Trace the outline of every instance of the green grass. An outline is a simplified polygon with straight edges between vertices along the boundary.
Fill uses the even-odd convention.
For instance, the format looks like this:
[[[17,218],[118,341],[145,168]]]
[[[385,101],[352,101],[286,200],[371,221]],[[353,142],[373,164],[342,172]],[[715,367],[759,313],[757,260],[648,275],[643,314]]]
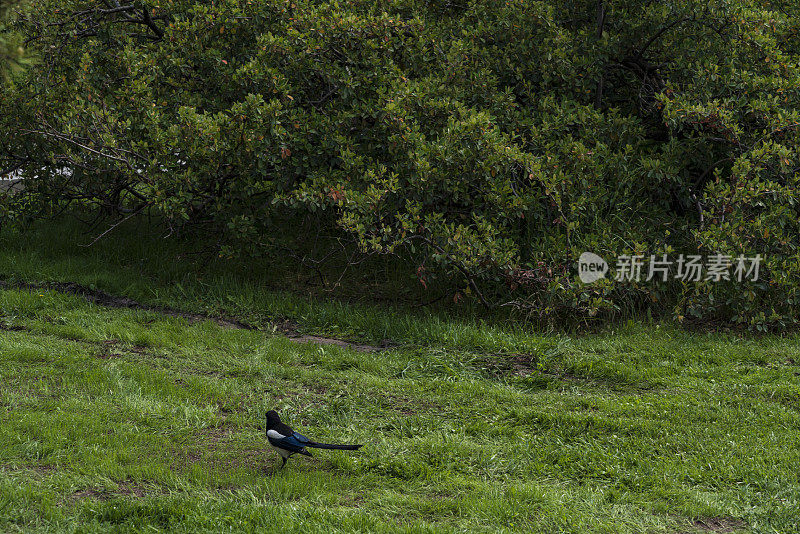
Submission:
[[[288,257],[221,259],[207,253],[197,253],[207,244],[193,239],[174,237],[164,238],[144,221],[132,220],[90,247],[85,247],[100,230],[89,231],[67,218],[51,223],[39,224],[22,235],[5,227],[0,234],[0,279],[31,282],[68,281],[135,299],[143,303],[172,307],[188,311],[233,316],[254,325],[267,326],[274,321],[289,320],[299,323],[301,331],[377,342],[388,338],[398,342],[421,344],[435,343],[501,352],[528,340],[524,325],[510,327],[507,316],[493,317],[482,314],[479,319],[473,303],[450,303],[447,307],[415,307],[410,302],[433,300],[436,295],[419,295],[420,284],[415,278],[408,279],[388,260],[378,258],[347,273],[346,284],[339,290],[329,293],[320,289],[316,273],[302,270]],[[334,263],[327,274],[334,280],[339,274]],[[378,305],[378,301],[390,301],[394,306]]]
[[[179,259],[181,245],[127,230],[92,248],[74,247],[82,238],[74,225],[41,227],[24,237],[5,232],[0,239],[0,267],[6,280],[74,281],[149,303],[238,317],[263,327],[259,330],[234,329],[137,310],[108,309],[53,291],[0,290],[0,531],[104,532],[108,531],[453,532],[799,532],[800,528],[800,348],[798,336],[749,338],[725,333],[690,333],[666,324],[630,323],[590,335],[555,334],[471,317],[466,309],[451,314],[324,299],[281,290],[290,269],[268,269],[258,262],[221,262]],[[365,446],[358,452],[318,451],[313,459],[293,458],[284,470],[276,471],[280,460],[265,445],[263,416],[272,407],[309,436],[325,441],[347,433]],[[400,346],[383,352],[358,352],[347,348],[294,343],[269,327],[276,318],[296,320],[303,331],[374,341],[389,337]]]
[[[382,531],[693,532],[693,520],[713,518],[746,531],[793,532],[800,528],[800,416],[796,408],[800,397],[800,350],[795,339],[744,340],[720,335],[691,335],[666,327],[629,327],[622,331],[576,339],[542,337],[530,361],[433,346],[369,353],[293,342],[266,332],[230,329],[134,310],[107,310],[55,292],[3,291],[0,295],[3,322],[0,341],[0,530],[106,531],[111,530],[208,531],[278,529],[289,532]],[[268,408],[277,408],[288,421],[321,440],[347,433],[366,446],[357,453],[318,452],[314,459],[292,459],[285,470],[276,471],[277,457],[266,448],[261,419]]]

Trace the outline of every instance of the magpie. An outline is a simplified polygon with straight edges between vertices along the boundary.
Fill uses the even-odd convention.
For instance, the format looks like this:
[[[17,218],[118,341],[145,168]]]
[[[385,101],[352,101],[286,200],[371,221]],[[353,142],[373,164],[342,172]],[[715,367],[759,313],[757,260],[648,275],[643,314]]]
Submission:
[[[332,449],[343,450],[357,450],[363,445],[348,445],[317,443],[297,432],[281,421],[277,411],[271,410],[266,413],[266,435],[270,445],[281,457],[283,461],[281,467],[285,466],[288,458],[294,454],[298,453],[308,456],[313,456],[306,448]]]

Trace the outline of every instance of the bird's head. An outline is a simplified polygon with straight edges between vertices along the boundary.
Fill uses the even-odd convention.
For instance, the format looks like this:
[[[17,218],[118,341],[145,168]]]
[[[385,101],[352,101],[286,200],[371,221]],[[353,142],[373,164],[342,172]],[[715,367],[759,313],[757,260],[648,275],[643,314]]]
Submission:
[[[271,410],[266,413],[266,429],[268,430],[273,428],[279,424],[281,420],[278,414],[275,410]]]

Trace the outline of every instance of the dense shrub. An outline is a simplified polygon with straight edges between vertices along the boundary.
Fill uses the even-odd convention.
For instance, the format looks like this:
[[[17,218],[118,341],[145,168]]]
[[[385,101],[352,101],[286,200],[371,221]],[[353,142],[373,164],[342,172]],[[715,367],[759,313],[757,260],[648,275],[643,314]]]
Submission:
[[[363,252],[402,252],[423,283],[444,279],[487,305],[508,304],[543,315],[591,316],[655,304],[682,317],[720,318],[762,326],[794,323],[798,297],[798,103],[800,99],[798,8],[791,3],[749,0],[675,1],[385,1],[224,0],[211,3],[186,0],[139,2],[38,0],[19,28],[40,56],[38,66],[15,80],[15,92],[1,103],[3,167],[19,167],[27,180],[26,195],[5,200],[5,218],[36,216],[75,202],[111,214],[161,213],[172,226],[207,224],[219,232],[223,254],[264,250],[287,243],[277,215],[323,212],[326,224],[356,238]],[[611,260],[621,254],[761,254],[765,258],[759,283],[603,282],[586,286],[577,281],[574,261],[587,249]]]
[[[9,29],[11,22],[15,15],[14,10],[20,10],[23,4],[18,0],[0,0],[0,77],[5,78],[8,72],[15,70],[24,65],[26,60],[20,36]]]

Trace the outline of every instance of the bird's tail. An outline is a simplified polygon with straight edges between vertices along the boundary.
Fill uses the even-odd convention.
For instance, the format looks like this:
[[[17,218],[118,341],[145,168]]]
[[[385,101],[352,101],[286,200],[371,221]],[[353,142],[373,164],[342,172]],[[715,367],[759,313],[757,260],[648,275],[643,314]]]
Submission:
[[[357,450],[363,446],[361,444],[356,445],[330,444],[312,442],[304,444],[307,447],[323,449],[350,450]]]

